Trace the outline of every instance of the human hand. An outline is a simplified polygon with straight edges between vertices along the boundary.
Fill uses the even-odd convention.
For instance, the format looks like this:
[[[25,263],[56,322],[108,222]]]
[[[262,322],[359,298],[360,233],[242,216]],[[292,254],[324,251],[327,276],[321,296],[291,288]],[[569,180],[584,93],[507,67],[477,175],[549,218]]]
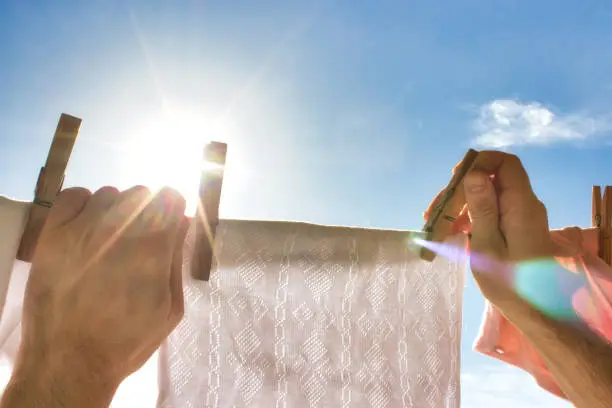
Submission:
[[[466,209],[454,224],[454,231],[471,232],[470,249],[471,270],[484,296],[493,303],[501,307],[515,307],[521,303],[512,282],[513,267],[521,262],[546,258],[552,256],[552,243],[550,238],[546,208],[533,192],[529,178],[520,160],[514,155],[493,151],[484,151],[479,153],[472,169],[464,179],[464,188],[467,204]],[[435,198],[425,215],[426,218],[437,198]]]
[[[121,192],[111,187],[104,187],[93,194],[82,188],[71,188],[61,192],[50,212],[40,237],[25,294],[22,327],[22,342],[15,371],[48,371],[53,375],[67,375],[66,370],[85,376],[92,376],[113,388],[144,364],[179,322],[183,314],[182,269],[182,247],[186,231],[185,200],[176,192],[166,188],[153,197],[145,187],[137,187]]]
[[[515,156],[499,152],[479,152],[472,171],[463,179],[468,211],[456,220],[455,231],[471,232],[470,253],[470,266],[476,281],[483,294],[516,327],[538,354],[567,398],[577,407],[607,407],[612,399],[611,347],[609,342],[599,337],[582,324],[572,307],[572,296],[578,288],[587,284],[583,275],[573,273],[560,266],[552,257],[554,246],[550,236],[546,209],[532,190],[529,179],[519,159]],[[517,350],[518,355],[525,350]]]

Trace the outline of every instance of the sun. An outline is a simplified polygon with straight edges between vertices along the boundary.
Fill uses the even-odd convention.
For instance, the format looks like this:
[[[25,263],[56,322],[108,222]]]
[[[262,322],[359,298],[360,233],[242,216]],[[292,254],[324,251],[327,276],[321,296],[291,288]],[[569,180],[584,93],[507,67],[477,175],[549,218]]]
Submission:
[[[185,198],[187,202],[186,214],[190,215],[194,214],[197,207],[198,197],[198,189],[202,172],[207,167],[203,160],[203,148],[210,141],[218,141],[227,142],[228,136],[227,131],[205,115],[190,112],[186,110],[166,110],[160,116],[147,118],[135,126],[133,131],[128,135],[126,143],[126,151],[121,160],[122,185],[131,185],[138,184],[148,186],[152,191],[156,191],[165,186],[171,187],[179,191]]]

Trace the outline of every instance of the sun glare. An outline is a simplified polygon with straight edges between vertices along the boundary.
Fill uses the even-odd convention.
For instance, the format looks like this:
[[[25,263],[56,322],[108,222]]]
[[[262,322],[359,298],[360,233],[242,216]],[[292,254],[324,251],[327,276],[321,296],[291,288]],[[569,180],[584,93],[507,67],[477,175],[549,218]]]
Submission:
[[[151,118],[136,126],[134,131],[128,136],[127,147],[127,153],[122,161],[123,185],[129,185],[140,184],[148,187],[154,192],[167,185],[179,191],[187,199],[187,206],[186,215],[194,214],[197,206],[199,184],[202,171],[220,167],[203,161],[203,147],[211,140],[227,142],[228,137],[226,133],[207,118],[185,112],[165,112],[161,117]]]

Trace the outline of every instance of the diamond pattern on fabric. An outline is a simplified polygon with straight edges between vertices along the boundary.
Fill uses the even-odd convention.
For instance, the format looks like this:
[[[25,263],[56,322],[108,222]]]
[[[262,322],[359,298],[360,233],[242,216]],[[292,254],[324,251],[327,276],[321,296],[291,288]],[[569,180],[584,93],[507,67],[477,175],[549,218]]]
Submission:
[[[432,263],[422,262],[407,243],[410,232],[331,227],[302,223],[222,220],[217,230],[216,261],[209,283],[193,281],[189,276],[190,259],[184,259],[186,315],[160,352],[160,397],[157,406],[165,408],[227,407],[380,407],[459,408],[459,355],[464,264],[438,258]],[[184,253],[191,253],[194,238],[189,234]],[[452,243],[463,249],[462,237],[454,237]]]

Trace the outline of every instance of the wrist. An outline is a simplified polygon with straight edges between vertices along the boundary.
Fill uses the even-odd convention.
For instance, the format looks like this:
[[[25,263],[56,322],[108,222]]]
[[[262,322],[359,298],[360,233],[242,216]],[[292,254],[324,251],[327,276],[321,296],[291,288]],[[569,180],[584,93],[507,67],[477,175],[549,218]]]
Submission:
[[[32,357],[18,358],[9,382],[2,398],[1,408],[10,408],[18,406],[23,408],[52,407],[71,407],[82,406],[90,408],[100,408],[109,406],[118,387],[120,382],[87,369],[79,359],[73,358],[66,358],[62,361],[54,362],[49,359]]]

